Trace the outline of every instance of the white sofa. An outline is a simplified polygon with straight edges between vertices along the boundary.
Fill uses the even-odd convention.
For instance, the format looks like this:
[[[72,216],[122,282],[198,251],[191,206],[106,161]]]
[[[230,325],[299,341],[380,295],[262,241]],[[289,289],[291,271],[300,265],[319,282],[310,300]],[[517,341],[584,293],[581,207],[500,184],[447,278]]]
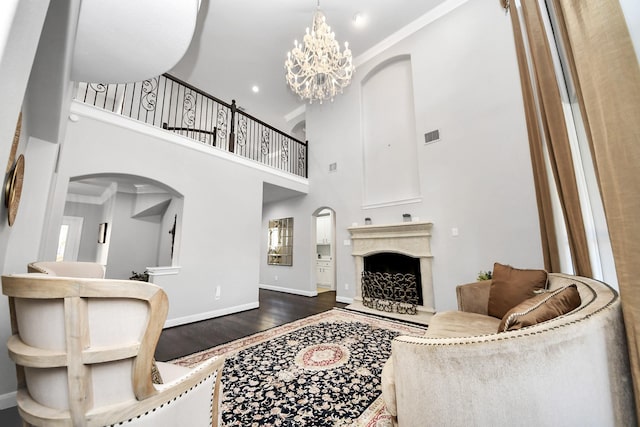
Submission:
[[[551,273],[549,277],[549,290],[576,283],[581,299],[580,306],[568,314],[514,331],[496,333],[501,320],[487,315],[487,308],[491,280],[457,287],[459,311],[436,313],[425,337],[398,336],[392,343],[392,355],[382,373],[383,395],[387,408],[400,427],[452,426],[635,426],[636,422],[630,371],[619,297],[616,291],[603,283],[587,278]]]

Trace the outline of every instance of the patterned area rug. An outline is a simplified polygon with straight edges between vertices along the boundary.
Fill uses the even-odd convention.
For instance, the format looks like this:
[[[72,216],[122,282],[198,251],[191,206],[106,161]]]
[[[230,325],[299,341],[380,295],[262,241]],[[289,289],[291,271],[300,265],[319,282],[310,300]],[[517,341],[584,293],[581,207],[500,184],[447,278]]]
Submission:
[[[339,426],[376,427],[391,426],[390,416],[385,413],[381,395],[380,379],[382,368],[391,351],[391,340],[398,335],[424,335],[426,328],[338,309],[334,309],[226,344],[178,359],[172,362],[184,366],[190,367],[208,358],[222,356],[226,357],[222,380],[223,386],[222,418],[224,426]]]

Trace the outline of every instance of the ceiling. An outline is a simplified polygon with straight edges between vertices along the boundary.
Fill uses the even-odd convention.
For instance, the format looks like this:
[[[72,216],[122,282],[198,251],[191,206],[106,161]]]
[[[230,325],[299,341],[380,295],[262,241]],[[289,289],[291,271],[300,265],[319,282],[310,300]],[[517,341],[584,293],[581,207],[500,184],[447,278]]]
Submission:
[[[186,54],[170,73],[216,97],[228,102],[233,99],[250,114],[288,133],[297,122],[287,123],[284,117],[304,104],[288,87],[285,81],[284,61],[295,40],[301,41],[307,27],[311,26],[313,14],[316,8],[316,0],[202,0],[194,37]],[[445,0],[321,0],[319,5],[341,46],[348,41],[357,65],[357,57],[408,24],[414,21]],[[364,26],[356,27],[352,21],[356,13],[363,14],[365,21]],[[251,91],[255,84],[261,89],[257,94]]]
[[[79,10],[71,68],[71,80],[82,82],[118,82],[141,81],[171,67],[181,58],[190,44],[195,29],[199,0],[180,0],[176,7],[158,7],[158,0],[115,1],[84,0]],[[165,28],[174,28],[179,30],[168,32]],[[145,22],[144,29],[140,29],[140,22]],[[137,61],[129,60],[135,54]]]
[[[288,133],[301,121],[300,117],[288,122],[285,117],[305,104],[288,87],[285,80],[284,61],[295,40],[301,41],[307,27],[311,26],[317,0],[202,0],[194,34],[186,54],[169,73],[228,103],[233,99],[248,113]],[[446,0],[320,0],[320,6],[342,47],[347,40],[357,68],[359,56],[417,19]],[[116,182],[118,191],[131,192],[162,192],[148,182],[130,177],[85,179],[70,183],[69,194],[98,197],[105,194],[111,184]],[[301,195],[296,192],[265,183],[263,203],[268,203]],[[364,17],[364,25],[357,27],[352,20],[358,12]],[[257,94],[251,91],[255,84],[261,89]]]

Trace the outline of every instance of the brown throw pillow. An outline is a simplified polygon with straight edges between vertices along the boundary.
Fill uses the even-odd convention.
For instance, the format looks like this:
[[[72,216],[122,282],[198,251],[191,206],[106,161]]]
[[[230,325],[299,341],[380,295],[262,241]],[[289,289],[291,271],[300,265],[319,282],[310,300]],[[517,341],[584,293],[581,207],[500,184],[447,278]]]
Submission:
[[[547,285],[547,272],[543,270],[532,270],[518,269],[497,263],[495,263],[493,273],[488,303],[488,313],[489,315],[500,319],[504,317],[505,313],[518,304],[536,295],[536,293],[545,289]]]
[[[561,315],[566,314],[579,307],[581,303],[581,299],[579,293],[575,284],[569,286],[537,295],[525,301],[508,311],[503,318],[498,328],[498,332],[503,332],[516,330],[555,318]]]

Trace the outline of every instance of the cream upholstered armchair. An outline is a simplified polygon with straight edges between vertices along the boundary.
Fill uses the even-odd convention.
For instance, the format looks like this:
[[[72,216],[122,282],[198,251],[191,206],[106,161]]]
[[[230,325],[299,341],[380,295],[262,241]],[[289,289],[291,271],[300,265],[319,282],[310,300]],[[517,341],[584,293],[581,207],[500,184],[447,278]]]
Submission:
[[[37,261],[28,264],[28,272],[33,273],[43,273],[56,276],[94,278],[105,278],[105,266],[101,264],[93,262],[77,262],[63,261],[59,262]]]
[[[2,291],[9,299],[13,335],[7,343],[10,357],[17,365],[18,385],[17,398],[19,413],[27,425],[44,426],[101,426],[119,424],[142,426],[216,426],[219,419],[218,409],[223,359],[211,359],[192,369],[174,365],[158,363],[164,384],[152,384],[153,354],[167,314],[168,304],[166,295],[162,289],[146,282],[62,277],[39,274],[2,276]]]

